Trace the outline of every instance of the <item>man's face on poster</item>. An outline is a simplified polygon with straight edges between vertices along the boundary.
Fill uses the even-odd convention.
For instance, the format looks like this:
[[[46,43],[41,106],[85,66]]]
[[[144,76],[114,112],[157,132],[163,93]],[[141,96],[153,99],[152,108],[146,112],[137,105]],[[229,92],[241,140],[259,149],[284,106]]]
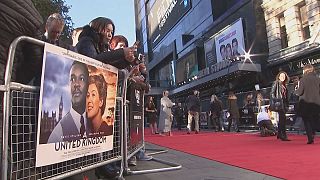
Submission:
[[[222,59],[225,59],[226,57],[226,51],[224,46],[221,46],[220,48],[220,52]]]
[[[239,42],[236,41],[232,42],[232,51],[235,53],[239,52],[238,51],[238,43]]]
[[[88,72],[85,68],[87,67],[84,65],[79,64],[75,64],[71,67],[70,74],[70,81],[71,95],[72,107],[76,107],[83,106],[85,105],[87,92],[88,88]]]

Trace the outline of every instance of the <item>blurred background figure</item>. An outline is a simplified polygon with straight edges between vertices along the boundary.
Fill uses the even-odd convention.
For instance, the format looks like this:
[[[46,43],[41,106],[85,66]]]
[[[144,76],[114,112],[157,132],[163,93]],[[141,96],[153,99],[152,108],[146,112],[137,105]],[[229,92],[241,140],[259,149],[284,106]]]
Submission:
[[[161,99],[161,107],[159,121],[159,129],[160,133],[168,133],[169,136],[172,136],[171,128],[173,119],[172,111],[171,109],[174,104],[168,97],[169,93],[167,90],[163,92],[163,96]]]
[[[270,118],[269,114],[267,112],[266,107],[261,107],[261,111],[257,114],[257,122],[260,129],[260,133],[262,137],[270,136],[274,136],[276,135],[276,131]]]
[[[151,129],[151,133],[154,134],[160,134],[158,133],[157,122],[157,110],[153,100],[153,97],[152,96],[148,96],[146,104],[146,108],[145,108],[147,115],[147,119]]]
[[[303,67],[303,76],[298,84],[296,88],[296,94],[300,96],[299,101],[299,111],[302,118],[303,119],[308,140],[307,144],[313,144],[314,142],[315,126],[316,128],[317,121],[319,121],[320,103],[320,79],[316,74],[313,66],[309,64]]]
[[[183,123],[184,110],[181,103],[178,103],[176,107],[174,109],[174,117],[176,121],[178,130],[181,130]]]
[[[49,16],[46,22],[45,28],[45,32],[41,39],[41,40],[58,46],[60,45],[59,38],[63,30],[65,23],[63,17],[58,13],[54,13]]]
[[[74,47],[75,49],[77,42],[78,44],[79,36],[81,33],[83,29],[82,27],[77,27],[79,28],[75,28],[72,32],[72,37],[71,35],[72,39],[72,47]]]
[[[223,123],[221,118],[221,113],[223,109],[223,105],[222,103],[214,93],[211,97],[210,106],[210,110],[209,114],[210,118],[211,121],[213,126],[215,127],[215,131],[224,131]]]
[[[199,121],[200,105],[201,107],[199,96],[200,92],[196,90],[195,90],[192,95],[188,96],[187,100],[186,98],[186,103],[188,111],[188,124],[187,126],[188,132],[186,133],[190,134],[191,130],[191,125],[194,118],[195,124],[195,133],[198,134],[199,132]]]
[[[239,127],[239,117],[240,119],[239,109],[237,103],[237,98],[234,92],[230,91],[229,94],[227,102],[227,108],[230,115],[228,118],[228,130],[230,133],[231,125],[233,125],[234,129],[236,132],[240,132]]]
[[[258,112],[262,112],[262,106],[264,106],[266,102],[265,101],[263,96],[261,92],[258,92],[256,98],[256,102],[257,110]]]

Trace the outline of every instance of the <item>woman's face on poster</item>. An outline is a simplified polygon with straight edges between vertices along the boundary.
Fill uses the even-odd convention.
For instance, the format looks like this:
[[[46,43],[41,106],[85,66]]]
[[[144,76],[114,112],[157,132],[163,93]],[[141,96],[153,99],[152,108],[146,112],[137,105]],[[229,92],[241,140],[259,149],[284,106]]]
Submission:
[[[232,54],[232,50],[231,47],[227,46],[226,51],[226,56],[227,58],[231,58]]]
[[[88,118],[91,119],[95,117],[101,113],[101,108],[103,104],[103,101],[101,100],[100,99],[98,90],[96,85],[94,83],[89,85],[86,100],[86,110]]]

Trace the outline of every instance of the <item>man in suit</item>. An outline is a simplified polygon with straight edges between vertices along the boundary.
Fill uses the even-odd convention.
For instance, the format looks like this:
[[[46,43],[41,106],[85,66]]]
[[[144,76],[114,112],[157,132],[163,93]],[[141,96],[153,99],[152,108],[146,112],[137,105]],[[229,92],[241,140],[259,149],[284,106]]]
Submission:
[[[85,109],[86,105],[86,98],[88,87],[88,80],[89,74],[88,70],[87,65],[77,61],[74,61],[71,67],[70,72],[70,82],[71,102],[72,106],[69,111],[58,123],[55,127],[50,136],[47,143],[52,143],[64,141],[68,141],[77,140],[82,138],[88,135],[90,127],[87,122]]]

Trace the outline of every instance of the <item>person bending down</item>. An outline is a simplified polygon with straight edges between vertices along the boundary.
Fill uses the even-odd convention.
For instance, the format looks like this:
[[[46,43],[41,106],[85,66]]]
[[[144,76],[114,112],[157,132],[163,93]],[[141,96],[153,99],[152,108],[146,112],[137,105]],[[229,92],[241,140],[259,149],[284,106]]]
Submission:
[[[270,118],[269,114],[267,113],[265,108],[261,108],[261,112],[257,114],[257,121],[260,129],[260,133],[262,137],[270,136],[274,136],[276,135],[276,131],[274,127]]]

